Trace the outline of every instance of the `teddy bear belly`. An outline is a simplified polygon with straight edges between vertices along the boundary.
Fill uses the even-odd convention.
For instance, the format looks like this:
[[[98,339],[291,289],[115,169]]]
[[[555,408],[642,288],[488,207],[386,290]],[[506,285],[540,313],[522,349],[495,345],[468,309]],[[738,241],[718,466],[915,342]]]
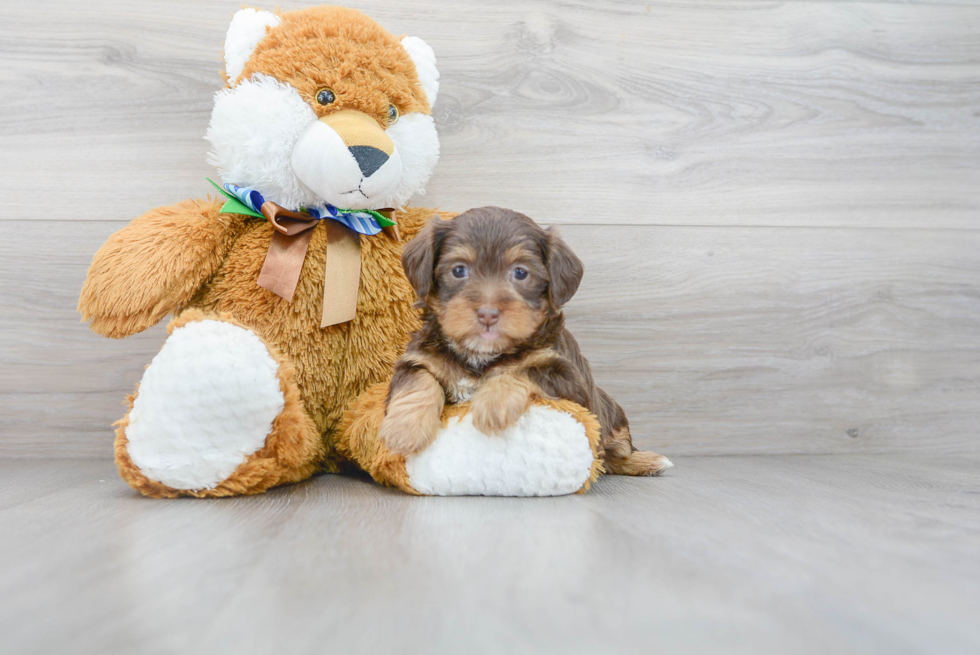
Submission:
[[[256,219],[235,243],[219,270],[189,306],[211,313],[226,313],[256,333],[264,342],[294,365],[304,406],[320,432],[325,435],[329,459],[337,459],[333,452],[330,433],[348,405],[369,385],[387,379],[411,332],[419,327],[417,310],[413,309],[414,292],[404,275],[400,262],[401,245],[385,235],[361,237],[362,259],[357,315],[353,321],[324,328],[320,327],[327,246],[325,229],[314,229],[294,297],[290,303],[256,284],[271,240],[271,226]],[[416,210],[399,217],[403,237],[412,235],[431,214],[431,210]]]

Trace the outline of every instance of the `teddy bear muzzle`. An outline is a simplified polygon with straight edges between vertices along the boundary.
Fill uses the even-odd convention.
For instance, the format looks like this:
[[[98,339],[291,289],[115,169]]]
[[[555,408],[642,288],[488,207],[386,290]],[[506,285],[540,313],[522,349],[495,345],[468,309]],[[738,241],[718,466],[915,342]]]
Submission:
[[[378,123],[368,115],[355,110],[344,110],[323,116],[319,120],[337,133],[354,157],[364,177],[369,177],[384,165],[395,150],[394,142],[383,130],[379,129]]]
[[[401,177],[401,159],[394,142],[373,118],[362,112],[354,110],[342,110],[320,118],[308,126],[294,146],[291,158],[294,172],[299,180],[318,195],[337,206],[361,209],[374,209],[396,189]]]

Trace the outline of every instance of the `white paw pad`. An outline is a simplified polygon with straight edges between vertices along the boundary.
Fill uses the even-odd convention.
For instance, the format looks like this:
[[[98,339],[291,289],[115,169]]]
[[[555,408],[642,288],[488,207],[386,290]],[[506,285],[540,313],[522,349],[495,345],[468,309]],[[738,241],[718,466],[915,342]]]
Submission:
[[[451,419],[432,444],[422,452],[405,460],[411,486],[421,493],[433,495],[544,496],[564,495],[578,491],[590,477],[593,461],[593,455],[584,426],[568,413],[541,406],[531,406],[516,424],[499,436],[487,436],[474,428],[471,415]]]
[[[129,457],[146,477],[176,489],[202,490],[215,487],[229,476],[246,458],[264,445],[274,420],[285,406],[277,374],[278,366],[260,339],[251,331],[222,321],[203,320],[176,328],[144,373],[126,430]]]

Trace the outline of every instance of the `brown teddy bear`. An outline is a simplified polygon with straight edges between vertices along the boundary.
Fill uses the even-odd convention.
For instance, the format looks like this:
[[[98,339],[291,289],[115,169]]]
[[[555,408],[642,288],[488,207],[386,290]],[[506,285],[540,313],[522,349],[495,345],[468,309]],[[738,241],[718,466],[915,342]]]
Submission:
[[[594,416],[573,403],[540,401],[514,429],[531,430],[535,456],[546,463],[529,472],[525,434],[510,440],[473,435],[460,406],[447,409],[445,433],[428,450],[409,458],[388,452],[376,437],[384,412],[385,383],[411,332],[419,326],[414,293],[400,266],[401,248],[437,211],[403,206],[413,194],[422,192],[438,156],[439,143],[430,111],[439,86],[433,51],[418,37],[398,39],[358,11],[335,7],[317,7],[277,14],[245,8],[234,15],[225,43],[226,88],[218,92],[206,138],[223,182],[220,199],[189,200],[150,211],[110,237],[95,256],[79,300],[79,311],[95,332],[118,339],[141,331],[173,313],[169,338],[148,367],[116,432],[115,455],[122,478],[143,494],[154,497],[251,495],[353,462],[381,481],[413,493],[543,495],[583,490],[602,470],[596,455],[598,429]]]

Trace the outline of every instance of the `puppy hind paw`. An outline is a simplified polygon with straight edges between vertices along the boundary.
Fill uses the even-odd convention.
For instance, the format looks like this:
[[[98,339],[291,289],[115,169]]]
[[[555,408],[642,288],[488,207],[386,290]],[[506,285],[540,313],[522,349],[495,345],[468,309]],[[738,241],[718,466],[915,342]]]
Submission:
[[[606,459],[605,466],[609,473],[618,475],[641,476],[658,476],[668,469],[674,466],[668,458],[653,452],[645,451],[634,451],[624,459]]]

